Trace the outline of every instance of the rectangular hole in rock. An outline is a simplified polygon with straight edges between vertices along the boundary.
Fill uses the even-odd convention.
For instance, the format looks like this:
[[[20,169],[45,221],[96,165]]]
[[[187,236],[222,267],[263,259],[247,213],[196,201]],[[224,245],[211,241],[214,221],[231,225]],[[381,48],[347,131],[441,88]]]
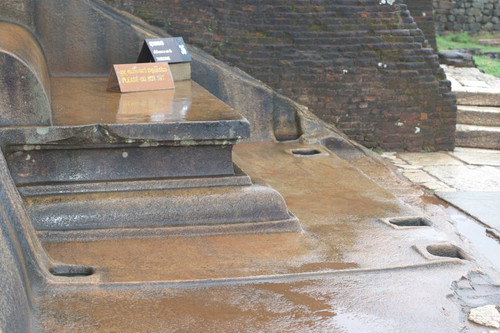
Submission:
[[[291,152],[295,155],[310,156],[319,155],[323,153],[320,150],[316,149],[292,149]]]
[[[395,218],[389,219],[389,223],[400,227],[419,226],[431,226],[431,225],[430,221],[422,217],[397,217],[399,218]]]
[[[95,269],[93,267],[83,266],[61,265],[57,266],[56,266],[49,269],[50,273],[56,276],[71,277],[83,277],[92,275],[95,273]]]
[[[468,258],[463,251],[463,250],[454,245],[450,244],[436,244],[432,245],[428,245],[426,248],[429,253],[435,256],[452,258],[456,258],[466,260],[468,260]]]

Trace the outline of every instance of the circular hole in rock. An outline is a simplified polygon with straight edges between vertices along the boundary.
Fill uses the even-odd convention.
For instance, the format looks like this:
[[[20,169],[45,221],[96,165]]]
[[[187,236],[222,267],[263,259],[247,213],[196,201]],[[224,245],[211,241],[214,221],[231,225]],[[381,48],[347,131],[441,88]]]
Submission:
[[[95,269],[93,267],[83,266],[71,266],[67,265],[69,266],[56,266],[49,269],[50,273],[56,276],[71,277],[83,277],[92,275],[95,273]]]
[[[426,248],[429,253],[435,256],[446,257],[451,258],[455,258],[467,260],[467,258],[463,251],[459,248],[451,244],[437,244],[435,245],[430,245]]]

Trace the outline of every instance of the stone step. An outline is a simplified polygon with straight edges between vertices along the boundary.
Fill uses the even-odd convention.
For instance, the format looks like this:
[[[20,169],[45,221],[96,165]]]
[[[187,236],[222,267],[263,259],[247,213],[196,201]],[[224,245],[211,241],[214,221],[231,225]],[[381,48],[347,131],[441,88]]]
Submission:
[[[496,149],[500,149],[500,127],[480,126],[471,125],[457,124],[456,133],[456,138],[455,145],[458,147],[470,147],[477,148]]]
[[[500,107],[500,91],[495,88],[490,88],[477,87],[473,88],[467,88],[453,89],[453,91],[456,95],[457,99],[457,104],[462,105],[474,105],[481,106]]]
[[[442,67],[445,71],[446,75],[452,86],[452,90],[456,95],[458,105],[468,105],[500,107],[500,78],[483,73],[478,68],[455,68],[457,67],[443,65]]]
[[[458,105],[457,119],[457,123],[460,124],[472,125],[481,126],[496,126],[500,127],[500,107],[490,107],[472,106]]]
[[[21,192],[32,195],[24,197],[26,208],[39,237],[45,241],[78,241],[125,237],[129,238],[142,237],[243,233],[297,232],[301,229],[297,218],[290,213],[282,196],[270,187],[251,184],[245,185],[237,184],[226,186],[208,184],[204,187],[195,186],[179,187],[178,179],[173,179],[153,189],[143,189],[151,181],[140,181],[141,185],[128,185],[124,182],[105,191],[108,183],[86,185],[82,183],[59,185],[48,185],[45,190],[43,185],[21,187]],[[75,187],[76,191],[70,191],[70,187]]]

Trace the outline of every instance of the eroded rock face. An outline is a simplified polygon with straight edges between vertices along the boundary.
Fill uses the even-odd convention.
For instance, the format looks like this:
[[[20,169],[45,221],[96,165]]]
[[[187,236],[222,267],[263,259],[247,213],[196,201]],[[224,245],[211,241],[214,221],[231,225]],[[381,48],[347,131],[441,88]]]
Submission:
[[[473,322],[481,325],[490,327],[499,328],[500,326],[500,313],[497,309],[495,305],[488,305],[472,309],[471,310],[469,316],[469,320]]]
[[[33,35],[25,28],[15,24],[0,21],[0,126],[11,125],[49,125],[51,121],[50,98],[50,84],[48,71],[43,53],[40,46]]]

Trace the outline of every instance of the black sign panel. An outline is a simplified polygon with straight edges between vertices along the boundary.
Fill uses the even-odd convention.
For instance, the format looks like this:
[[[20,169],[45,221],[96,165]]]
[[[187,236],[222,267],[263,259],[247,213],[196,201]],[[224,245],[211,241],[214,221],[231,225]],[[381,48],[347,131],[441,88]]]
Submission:
[[[139,56],[137,62],[141,63],[146,62],[162,62],[173,63],[190,62],[191,58],[182,37],[175,37],[171,38],[146,39],[144,43]]]

